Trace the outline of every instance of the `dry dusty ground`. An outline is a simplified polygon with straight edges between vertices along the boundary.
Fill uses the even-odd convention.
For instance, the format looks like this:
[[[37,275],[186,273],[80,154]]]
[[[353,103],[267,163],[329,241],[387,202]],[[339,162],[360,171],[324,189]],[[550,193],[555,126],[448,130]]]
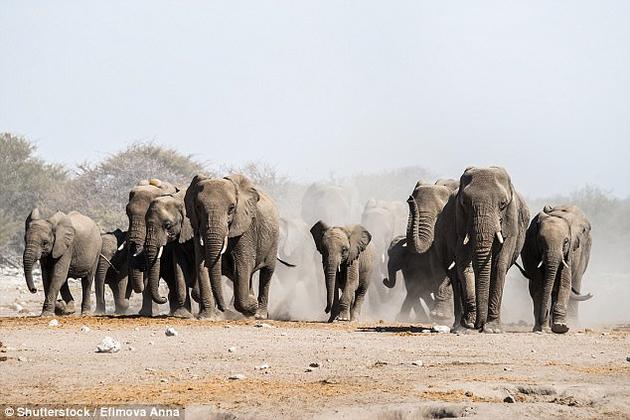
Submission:
[[[625,358],[630,355],[630,329],[622,327],[593,331],[578,331],[562,336],[515,332],[498,335],[463,335],[427,333],[407,325],[371,324],[333,324],[270,321],[260,328],[255,321],[231,321],[211,322],[191,320],[70,316],[60,319],[59,327],[47,326],[50,320],[36,317],[0,317],[0,334],[5,360],[0,362],[2,403],[72,403],[85,404],[158,403],[178,404],[189,407],[203,405],[213,412],[253,418],[402,418],[471,416],[475,418],[571,417],[575,418],[630,417],[630,363]],[[122,350],[114,354],[95,354],[95,347],[105,335],[121,341]],[[168,337],[163,333],[168,325],[177,329],[178,337]],[[230,375],[245,374],[245,379],[229,380]],[[321,366],[306,372],[312,362]],[[509,394],[516,402],[503,402]],[[81,332],[82,325],[88,326],[91,331]],[[269,365],[269,369],[257,370],[263,364]],[[422,360],[422,367],[411,364]]]
[[[417,325],[371,322],[336,324],[268,321],[260,328],[254,320],[216,322],[165,318],[59,316],[57,328],[48,325],[50,320],[33,316],[41,310],[42,295],[25,292],[22,279],[14,273],[0,283],[0,404],[86,404],[92,406],[133,403],[162,403],[186,406],[188,418],[245,418],[352,418],[397,419],[458,417],[487,418],[630,418],[630,331],[630,327],[621,325],[574,329],[564,336],[528,333],[529,325],[506,325],[507,333],[499,335],[463,335],[426,333]],[[106,335],[115,338],[123,345],[120,352],[112,354],[95,353],[96,346]],[[168,325],[179,331],[177,337],[167,337],[164,332]],[[243,374],[245,379],[229,380],[234,374]],[[72,285],[75,296],[80,296],[76,284]],[[310,363],[320,364],[307,372]],[[503,402],[510,395],[515,403]],[[90,330],[80,331],[85,324]],[[268,369],[255,369],[266,364]]]

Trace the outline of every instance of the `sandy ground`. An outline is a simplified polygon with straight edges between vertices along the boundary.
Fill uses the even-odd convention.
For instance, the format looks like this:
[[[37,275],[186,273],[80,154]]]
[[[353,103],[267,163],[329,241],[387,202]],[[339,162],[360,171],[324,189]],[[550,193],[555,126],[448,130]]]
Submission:
[[[630,326],[619,325],[574,329],[564,336],[530,333],[528,324],[506,324],[506,333],[498,335],[469,334],[463,335],[429,333],[420,326],[377,321],[337,324],[267,321],[263,325],[253,320],[211,322],[160,317],[151,319],[132,317],[58,317],[59,327],[48,326],[50,320],[28,315],[39,313],[42,296],[22,293],[24,286],[0,285],[3,298],[0,325],[0,404],[75,404],[100,405],[135,403],[180,405],[187,408],[187,417],[242,418],[344,418],[402,419],[456,417],[491,418],[630,418]],[[96,346],[107,335],[121,342],[121,352],[110,354],[96,353]],[[165,329],[170,326],[179,333],[174,337],[165,336]],[[244,379],[228,379],[240,373]],[[311,363],[320,365],[309,369]]]

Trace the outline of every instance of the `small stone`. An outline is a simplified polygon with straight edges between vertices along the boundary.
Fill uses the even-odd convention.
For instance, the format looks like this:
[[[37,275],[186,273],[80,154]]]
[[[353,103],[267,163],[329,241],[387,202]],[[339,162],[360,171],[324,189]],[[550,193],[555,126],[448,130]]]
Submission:
[[[11,307],[13,307],[11,308],[17,312],[21,312],[24,309],[23,306],[18,303],[14,303]]]
[[[411,364],[415,366],[422,367],[423,365],[423,361],[421,360],[415,360],[417,361],[412,361]]]
[[[49,321],[48,326],[51,327],[56,327],[60,325],[59,321],[57,319],[53,319]]]
[[[283,332],[279,334],[281,335],[279,336],[285,336],[289,335],[285,332]]]
[[[20,362],[26,362],[29,360],[25,357],[21,356],[16,359]]]
[[[160,381],[162,383],[168,383],[168,379],[164,378],[161,378]]]
[[[450,329],[448,326],[442,325],[434,325],[431,330],[432,332],[441,333],[450,333]]]
[[[175,329],[171,327],[167,327],[165,331],[165,335],[169,337],[173,336],[177,336],[178,334],[178,333]]]
[[[310,364],[309,362],[309,367],[314,368],[319,368],[320,366],[321,365],[317,362],[311,362]]]
[[[591,358],[595,359],[596,357],[596,355],[595,354],[591,354]]]
[[[150,372],[155,372],[155,369],[147,367],[146,369],[145,367],[145,371]]]
[[[256,326],[254,327],[261,328],[276,328],[272,325],[267,323],[258,323],[254,325]]]
[[[150,341],[149,340],[148,345],[152,345],[151,346],[155,344],[154,341]]]
[[[305,372],[312,372],[316,369],[309,367],[307,368],[306,368]]]
[[[503,370],[507,372],[509,372],[513,370],[511,367],[504,367]]]
[[[474,394],[470,391],[466,391],[464,395],[467,397],[472,397],[473,395]]]
[[[226,350],[230,353],[234,353],[236,351],[236,347],[230,347]]]
[[[234,374],[228,377],[228,379],[233,380],[241,380],[246,379],[246,376],[244,374],[238,373],[239,374]]]
[[[532,352],[530,353],[536,353],[536,350],[534,349],[529,350]]]
[[[116,340],[109,336],[107,336],[102,339],[101,343],[97,345],[97,349],[96,352],[101,353],[116,353],[120,351],[121,347],[120,343]]]
[[[135,347],[131,346],[129,346],[127,350],[129,351],[133,351],[132,352],[136,350]]]
[[[135,327],[134,330],[134,331],[138,331],[141,329],[139,327]]]
[[[88,331],[92,331],[91,330],[88,326],[84,325],[82,327],[81,325],[80,332],[85,333],[90,332]]]
[[[627,356],[626,359],[627,362],[630,362],[630,356]]]
[[[515,403],[516,401],[516,399],[510,394],[508,394],[504,399],[503,401],[507,403]]]
[[[331,362],[334,360],[330,359],[326,359],[326,362],[330,363]]]
[[[270,368],[271,367],[267,364],[261,364],[263,365],[255,366],[254,369],[257,370],[266,370]]]

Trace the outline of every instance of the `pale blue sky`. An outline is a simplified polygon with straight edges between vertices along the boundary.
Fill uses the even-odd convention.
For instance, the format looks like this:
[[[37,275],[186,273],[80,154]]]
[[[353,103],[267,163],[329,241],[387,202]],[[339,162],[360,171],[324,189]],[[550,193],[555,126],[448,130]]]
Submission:
[[[0,130],[20,133],[37,142],[43,157],[58,162],[96,161],[136,140],[153,140],[211,162],[233,164],[255,159],[273,164],[283,173],[301,180],[419,164],[440,175],[458,177],[467,165],[501,164],[509,169],[517,187],[530,196],[567,192],[588,182],[606,188],[622,198],[630,193],[630,1],[498,1],[494,2],[446,1],[228,1],[222,2],[138,1],[1,1],[0,11]]]

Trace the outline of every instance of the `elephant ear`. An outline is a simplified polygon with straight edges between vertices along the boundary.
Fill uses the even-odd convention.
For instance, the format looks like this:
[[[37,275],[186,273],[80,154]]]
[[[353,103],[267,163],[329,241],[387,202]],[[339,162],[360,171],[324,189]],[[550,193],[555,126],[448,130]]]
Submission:
[[[27,217],[26,221],[25,222],[25,230],[28,230],[28,228],[31,222],[35,220],[41,219],[41,217],[39,209],[36,206]]]
[[[237,202],[234,216],[229,228],[228,237],[235,237],[240,236],[249,229],[256,214],[257,206],[260,196],[253,183],[247,177],[236,174],[224,178],[232,182],[236,190]]]
[[[52,257],[55,259],[60,258],[68,249],[74,240],[75,230],[70,219],[67,215],[63,215],[56,224],[54,232],[55,237],[52,252]]]
[[[118,228],[111,232],[116,238],[117,242],[117,247],[120,247],[125,241],[127,236],[127,232]]]
[[[203,181],[210,178],[200,174],[194,176],[185,193],[184,200],[184,210],[190,222],[193,232],[197,230],[199,225],[199,221],[196,213],[195,204],[195,198],[198,192],[198,184]]]
[[[184,200],[182,200],[177,202],[177,207],[179,211],[182,218],[180,234],[179,235],[179,243],[184,243],[193,238],[194,233],[190,219],[187,215],[186,206]]]
[[[354,225],[347,229],[348,237],[350,243],[348,253],[348,264],[352,264],[367,247],[371,240],[371,235],[363,226],[359,225]]]
[[[320,220],[314,224],[310,230],[312,236],[314,240],[317,249],[320,253],[323,253],[323,246],[322,241],[324,233],[330,228],[326,223]]]

